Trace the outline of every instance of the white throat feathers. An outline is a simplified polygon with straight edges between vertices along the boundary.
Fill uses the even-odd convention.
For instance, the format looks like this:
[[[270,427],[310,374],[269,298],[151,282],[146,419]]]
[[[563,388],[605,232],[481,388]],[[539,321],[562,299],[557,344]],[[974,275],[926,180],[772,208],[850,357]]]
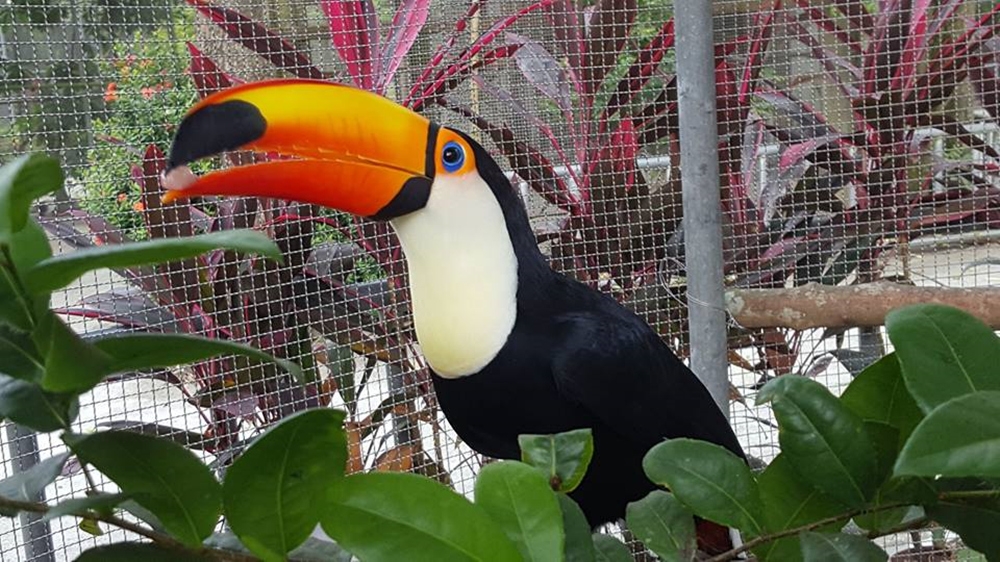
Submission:
[[[429,198],[424,208],[393,220],[392,224],[400,240],[408,264],[415,329],[422,353],[435,373],[444,378],[459,378],[476,373],[494,359],[507,340],[516,320],[517,260],[501,208],[490,188],[475,172],[461,176],[441,175],[434,179]]]

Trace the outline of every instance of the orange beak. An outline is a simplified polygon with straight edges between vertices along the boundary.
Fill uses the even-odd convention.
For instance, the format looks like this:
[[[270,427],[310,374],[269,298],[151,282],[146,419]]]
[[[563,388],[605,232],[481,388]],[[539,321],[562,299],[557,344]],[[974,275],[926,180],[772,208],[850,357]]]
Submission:
[[[417,210],[426,203],[434,171],[433,160],[428,155],[436,143],[438,127],[425,118],[379,95],[342,85],[319,81],[293,79],[266,81],[237,86],[209,96],[191,108],[179,126],[170,153],[163,184],[167,187],[164,203],[195,196],[216,195],[252,196],[294,200],[341,210],[360,216],[389,219]],[[275,153],[296,158],[242,166],[193,177],[185,164],[236,148]]]

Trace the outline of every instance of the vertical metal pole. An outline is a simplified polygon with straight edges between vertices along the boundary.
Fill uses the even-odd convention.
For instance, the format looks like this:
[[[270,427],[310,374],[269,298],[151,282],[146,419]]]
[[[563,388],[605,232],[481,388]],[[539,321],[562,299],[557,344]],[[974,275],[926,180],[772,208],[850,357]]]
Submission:
[[[718,145],[712,2],[708,0],[675,0],[676,41],[683,209],[683,217],[688,293],[691,368],[706,386],[721,409],[728,416],[728,376],[726,316],[723,301],[723,267]]]
[[[54,562],[54,550],[49,523],[41,521],[42,514],[22,512],[19,516],[19,523],[21,528],[27,560],[31,562]],[[8,449],[12,465],[12,472],[16,474],[28,470],[40,461],[37,438],[32,430],[13,423],[7,422],[6,433]],[[34,501],[45,502],[43,492]]]

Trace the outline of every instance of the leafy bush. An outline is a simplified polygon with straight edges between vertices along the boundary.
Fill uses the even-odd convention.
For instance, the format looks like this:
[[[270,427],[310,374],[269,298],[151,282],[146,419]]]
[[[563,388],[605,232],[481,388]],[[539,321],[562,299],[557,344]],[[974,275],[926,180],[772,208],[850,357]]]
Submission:
[[[147,145],[167,146],[185,112],[197,99],[197,92],[188,72],[188,53],[181,41],[193,37],[193,18],[187,10],[174,10],[169,29],[165,27],[150,31],[136,31],[130,40],[115,42],[113,49],[113,58],[99,61],[100,75],[113,77],[104,87],[106,117],[93,119],[93,130],[97,144],[87,153],[87,167],[82,171],[81,178],[85,188],[80,198],[82,207],[88,211],[104,218],[134,241],[147,237],[143,224],[140,192],[141,168],[134,163]],[[207,164],[202,161],[197,169],[204,170]]]
[[[215,248],[280,257],[278,246],[261,234],[240,230],[93,248],[53,257],[43,231],[29,210],[34,200],[60,188],[62,177],[57,162],[39,155],[20,157],[0,171],[0,416],[42,432],[59,432],[68,450],[0,483],[0,514],[10,517],[26,511],[124,528],[148,540],[116,543],[87,550],[76,560],[348,560],[352,554],[366,562],[406,560],[629,560],[629,550],[613,536],[592,535],[578,506],[567,495],[585,474],[593,446],[588,429],[553,435],[521,435],[522,460],[491,463],[478,474],[472,501],[421,475],[384,472],[345,475],[349,447],[343,410],[315,408],[288,417],[259,434],[220,479],[191,452],[164,437],[116,429],[74,433],[78,396],[110,375],[136,369],[160,368],[235,353],[257,361],[272,361],[301,378],[299,367],[241,344],[176,334],[126,334],[83,339],[49,309],[50,292],[72,283],[84,272],[105,267],[135,267],[194,257]],[[758,400],[773,404],[782,452],[758,475],[721,446],[689,439],[669,439],[650,450],[643,461],[647,476],[671,491],[657,490],[628,507],[626,525],[663,560],[694,560],[694,515],[742,530],[746,544],[711,560],[722,561],[749,549],[762,560],[886,560],[886,553],[867,539],[923,526],[932,521],[959,534],[966,544],[995,561],[1000,553],[1000,382],[1000,337],[966,312],[937,305],[918,305],[891,312],[886,327],[897,350],[862,372],[839,398],[808,377],[782,376],[763,387]],[[95,489],[52,506],[35,502],[34,495],[56,479],[71,455],[110,478],[118,490]],[[310,538],[318,524],[336,543]],[[865,534],[842,532],[851,521]],[[141,522],[123,519],[121,511],[133,513]],[[224,516],[228,531],[214,532]]]

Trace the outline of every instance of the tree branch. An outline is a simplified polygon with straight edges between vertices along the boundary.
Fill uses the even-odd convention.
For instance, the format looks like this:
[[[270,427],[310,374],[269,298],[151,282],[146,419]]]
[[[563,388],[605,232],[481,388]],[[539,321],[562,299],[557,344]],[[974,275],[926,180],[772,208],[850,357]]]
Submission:
[[[193,548],[167,535],[111,515],[100,514],[91,510],[83,512],[75,512],[70,515],[102,522],[134,533],[149,539],[156,544],[169,549],[179,551],[189,556],[196,556],[202,559],[214,560],[222,562],[259,562],[258,558],[238,552],[205,547]],[[12,510],[45,514],[51,510],[52,506],[42,503],[29,502],[0,497],[0,508]]]
[[[1000,328],[1000,288],[987,287],[961,288],[923,287],[880,281],[850,286],[831,286],[812,283],[788,289],[737,289],[727,291],[725,295],[726,308],[737,323],[746,328],[760,328],[769,327],[794,329],[867,327],[883,325],[885,317],[891,310],[912,304],[935,303],[952,306],[966,311],[994,328]]]
[[[804,525],[769,534],[759,536],[747,541],[741,546],[705,560],[702,562],[726,562],[732,560],[738,555],[748,551],[760,545],[804,532],[815,530],[824,526],[840,522],[845,522],[857,516],[871,514],[914,505],[915,503],[897,502],[871,507],[854,509],[844,513],[829,517]],[[937,495],[939,500],[958,499],[991,498],[997,496],[999,492],[995,490],[973,490],[965,491],[943,492]],[[927,522],[925,517],[879,533],[868,533],[868,538],[875,538],[912,529],[918,523]]]

